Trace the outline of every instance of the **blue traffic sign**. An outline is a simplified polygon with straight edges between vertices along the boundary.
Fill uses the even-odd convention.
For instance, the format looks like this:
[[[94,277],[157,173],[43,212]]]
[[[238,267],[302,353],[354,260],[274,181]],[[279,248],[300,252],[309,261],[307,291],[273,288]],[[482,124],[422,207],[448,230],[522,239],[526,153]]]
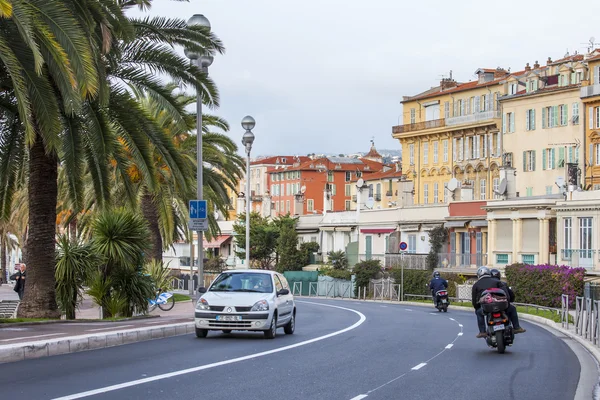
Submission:
[[[207,200],[189,200],[189,215],[190,219],[207,219]]]
[[[408,247],[406,242],[401,242],[399,246],[399,247],[401,251],[405,251],[407,248]]]

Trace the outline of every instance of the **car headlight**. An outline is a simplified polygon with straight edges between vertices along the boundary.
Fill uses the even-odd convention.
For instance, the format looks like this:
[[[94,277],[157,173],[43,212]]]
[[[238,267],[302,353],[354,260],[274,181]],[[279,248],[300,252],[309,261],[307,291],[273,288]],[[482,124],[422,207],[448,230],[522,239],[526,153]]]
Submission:
[[[200,310],[210,310],[210,307],[208,303],[204,298],[200,298],[197,303],[196,308]]]
[[[269,306],[267,301],[265,300],[261,300],[257,302],[256,302],[252,308],[251,311],[267,311],[269,310]]]

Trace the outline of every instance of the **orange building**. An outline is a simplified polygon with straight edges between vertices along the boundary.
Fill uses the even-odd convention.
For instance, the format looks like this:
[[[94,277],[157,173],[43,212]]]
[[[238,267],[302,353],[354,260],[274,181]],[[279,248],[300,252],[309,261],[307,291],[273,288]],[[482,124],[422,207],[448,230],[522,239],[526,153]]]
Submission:
[[[352,182],[356,181],[357,177],[366,176],[382,171],[385,166],[380,162],[364,158],[330,157],[317,158],[281,170],[272,169],[268,171],[272,207],[274,216],[290,214],[294,215],[315,214],[330,211],[351,210],[352,190]]]

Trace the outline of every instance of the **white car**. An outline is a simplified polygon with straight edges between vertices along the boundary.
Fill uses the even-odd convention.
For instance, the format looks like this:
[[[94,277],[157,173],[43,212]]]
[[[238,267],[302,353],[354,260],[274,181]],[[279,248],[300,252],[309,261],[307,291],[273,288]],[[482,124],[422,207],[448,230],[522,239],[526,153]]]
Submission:
[[[208,289],[200,288],[198,292],[202,295],[198,300],[195,310],[195,329],[197,338],[203,338],[207,336],[209,330],[219,330],[229,334],[232,330],[263,331],[266,338],[271,339],[275,337],[277,328],[283,327],[286,334],[294,334],[296,310],[294,299],[286,279],[283,275],[273,271],[261,270],[230,270],[220,274],[213,282]]]

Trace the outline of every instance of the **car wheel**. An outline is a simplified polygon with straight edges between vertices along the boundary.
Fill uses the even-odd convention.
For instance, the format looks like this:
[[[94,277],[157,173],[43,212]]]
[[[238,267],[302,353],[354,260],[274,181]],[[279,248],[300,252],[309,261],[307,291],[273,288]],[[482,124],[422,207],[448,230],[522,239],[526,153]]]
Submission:
[[[284,332],[289,335],[293,334],[295,330],[295,313],[292,313],[291,319],[290,320],[284,327]]]
[[[275,338],[277,329],[277,317],[275,314],[272,319],[270,327],[268,330],[264,331],[265,338],[270,339],[271,339]]]
[[[200,338],[206,338],[208,334],[208,330],[205,329],[195,328],[195,332],[197,337]]]
[[[229,334],[233,331],[231,330],[222,330],[222,332],[226,334]]]

